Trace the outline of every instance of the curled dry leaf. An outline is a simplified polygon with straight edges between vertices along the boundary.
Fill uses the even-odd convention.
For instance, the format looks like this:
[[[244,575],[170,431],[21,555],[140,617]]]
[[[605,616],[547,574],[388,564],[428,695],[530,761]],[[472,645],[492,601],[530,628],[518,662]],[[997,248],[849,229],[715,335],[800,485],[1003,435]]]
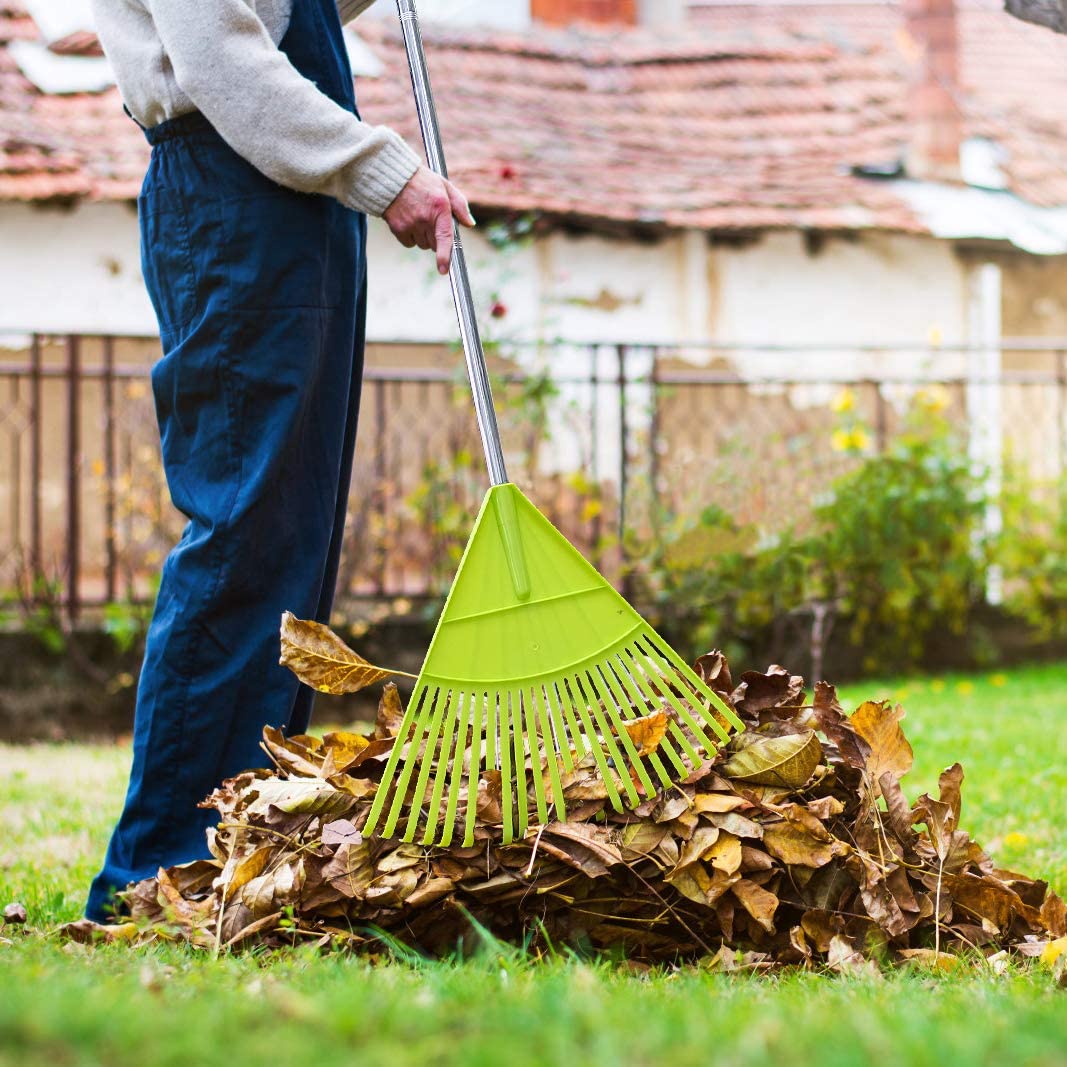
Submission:
[[[374,739],[379,740],[394,738],[399,735],[403,719],[404,709],[396,684],[389,681],[384,687],[379,702],[374,732]]]
[[[814,731],[808,730],[797,734],[765,738],[758,735],[748,744],[732,755],[721,767],[721,774],[738,782],[795,788],[803,786],[811,777],[822,756],[822,747]]]
[[[640,757],[645,757],[656,751],[668,729],[671,719],[666,710],[660,709],[650,714],[624,722],[623,726],[637,750]]]
[[[903,708],[888,701],[867,701],[860,705],[849,719],[849,725],[871,746],[865,769],[875,795],[879,795],[882,775],[889,774],[898,779],[910,770],[913,762],[913,751],[899,724],[904,715]]]
[[[2,920],[3,924],[18,925],[26,924],[28,918],[27,910],[21,902],[14,902],[5,906],[2,913]]]
[[[281,649],[280,664],[288,667],[303,682],[322,692],[335,695],[355,692],[392,676],[402,675],[411,676],[404,672],[375,666],[356,653],[328,627],[315,621],[299,619],[290,612],[284,612],[281,622]]]

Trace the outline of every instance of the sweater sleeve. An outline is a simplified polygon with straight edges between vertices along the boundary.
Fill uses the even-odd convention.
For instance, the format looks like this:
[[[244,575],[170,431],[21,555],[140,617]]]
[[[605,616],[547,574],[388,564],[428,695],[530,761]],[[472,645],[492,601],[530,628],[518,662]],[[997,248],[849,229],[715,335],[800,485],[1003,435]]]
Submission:
[[[267,29],[244,0],[199,0],[192,16],[186,0],[148,0],[152,17],[179,86],[233,149],[277,183],[300,191],[329,194],[354,209],[381,216],[416,170],[420,159],[398,134],[387,127],[367,125],[329,98],[299,73],[271,39]]]

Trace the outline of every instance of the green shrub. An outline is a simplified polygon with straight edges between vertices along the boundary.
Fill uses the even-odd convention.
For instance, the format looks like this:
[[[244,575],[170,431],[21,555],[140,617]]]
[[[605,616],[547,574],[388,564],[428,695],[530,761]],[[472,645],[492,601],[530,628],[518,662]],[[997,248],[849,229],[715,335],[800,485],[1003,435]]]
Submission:
[[[642,589],[661,617],[685,624],[702,643],[744,645],[763,638],[791,614],[812,614],[817,606],[827,607],[847,622],[849,642],[860,650],[866,667],[892,662],[899,667],[920,660],[928,638],[936,631],[964,632],[972,608],[983,599],[990,550],[982,528],[988,502],[962,442],[937,407],[920,393],[899,434],[884,452],[870,452],[870,435],[847,409],[833,432],[834,448],[855,454],[857,465],[832,483],[824,497],[815,503],[802,533],[794,526],[770,535],[753,526],[740,526],[718,506],[706,507],[691,521],[674,514],[662,518],[654,540],[632,547],[632,558],[641,560]]]
[[[1042,639],[1067,637],[1067,484],[1039,484],[1022,472],[1010,468],[1002,498],[1002,515],[1003,529],[994,546],[995,560],[1002,577],[1004,606],[1034,628],[1035,633]]]

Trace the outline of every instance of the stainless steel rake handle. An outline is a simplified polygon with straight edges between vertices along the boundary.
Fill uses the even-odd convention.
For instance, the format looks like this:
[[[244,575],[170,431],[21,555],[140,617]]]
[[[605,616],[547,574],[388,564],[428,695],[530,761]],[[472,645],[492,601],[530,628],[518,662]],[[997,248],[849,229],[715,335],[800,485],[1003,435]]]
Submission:
[[[457,227],[453,221],[454,245],[449,274],[469,379],[471,384],[476,415],[491,482],[494,486],[508,482],[488,373],[477,324],[474,305],[463,247]],[[425,63],[425,54],[414,0],[397,0],[397,4],[419,120],[429,167],[446,179],[447,171],[436,111]]]

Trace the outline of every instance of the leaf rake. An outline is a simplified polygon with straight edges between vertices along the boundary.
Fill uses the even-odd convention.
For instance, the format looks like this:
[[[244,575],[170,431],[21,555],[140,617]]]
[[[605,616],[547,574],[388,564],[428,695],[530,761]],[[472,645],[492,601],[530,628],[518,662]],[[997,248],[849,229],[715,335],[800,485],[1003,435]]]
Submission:
[[[480,779],[488,789],[492,782],[479,769],[498,770],[504,843],[525,835],[530,823],[566,818],[563,781],[586,767],[597,769],[610,802],[618,811],[686,777],[742,726],[738,718],[508,479],[462,245],[457,233],[450,269],[450,279],[481,438],[491,481],[424,662],[363,832],[392,837],[399,831],[405,840],[448,846],[462,820],[464,845],[473,844]],[[447,174],[414,0],[397,0],[421,129],[430,167],[443,176]],[[669,725],[654,751],[644,753],[626,725],[657,709],[669,712]]]

